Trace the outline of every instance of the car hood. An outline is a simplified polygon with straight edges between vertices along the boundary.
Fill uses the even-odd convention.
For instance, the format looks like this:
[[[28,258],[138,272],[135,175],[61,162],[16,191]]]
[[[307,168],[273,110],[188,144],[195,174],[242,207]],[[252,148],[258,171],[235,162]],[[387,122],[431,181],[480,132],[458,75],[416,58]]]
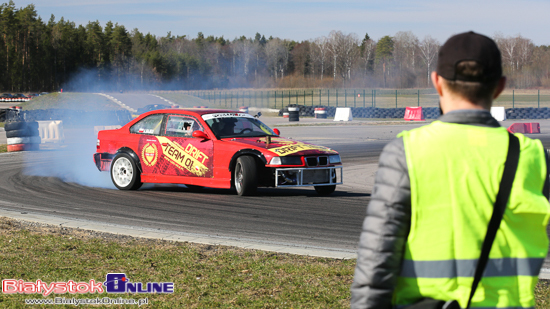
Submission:
[[[249,138],[231,138],[225,139],[225,141],[241,145],[244,147],[253,148],[264,152],[268,151],[271,155],[276,156],[301,155],[338,154],[338,152],[327,147],[280,137],[271,137],[271,141],[269,142],[267,137],[253,137]]]

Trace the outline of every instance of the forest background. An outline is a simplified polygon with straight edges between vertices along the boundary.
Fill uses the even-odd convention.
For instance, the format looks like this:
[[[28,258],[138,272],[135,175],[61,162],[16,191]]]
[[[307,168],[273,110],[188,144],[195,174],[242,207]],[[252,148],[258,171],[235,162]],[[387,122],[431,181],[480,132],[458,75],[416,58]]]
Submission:
[[[102,26],[98,21],[91,21],[86,25],[77,25],[61,17],[57,22],[54,14],[46,23],[38,16],[34,5],[19,8],[11,1],[0,6],[0,90],[10,92],[30,92],[55,91],[63,88],[71,91],[180,90],[192,90],[254,88],[380,88],[406,89],[430,87],[429,74],[434,68],[441,42],[429,36],[419,38],[409,31],[402,31],[374,40],[367,34],[360,35],[333,30],[326,36],[298,42],[257,33],[252,39],[242,36],[232,40],[222,37],[206,36],[200,31],[196,38],[169,34],[163,37],[141,33],[137,28],[129,31],[123,26],[109,22]],[[508,89],[550,89],[550,46],[537,46],[528,38],[517,35],[511,36],[497,33],[492,36],[501,49],[504,71],[508,79]]]

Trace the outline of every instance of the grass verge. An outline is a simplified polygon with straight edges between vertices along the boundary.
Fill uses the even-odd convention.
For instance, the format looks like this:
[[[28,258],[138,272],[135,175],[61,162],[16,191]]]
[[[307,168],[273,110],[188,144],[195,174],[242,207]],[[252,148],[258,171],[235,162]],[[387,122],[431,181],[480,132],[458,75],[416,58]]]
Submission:
[[[27,282],[35,282],[39,279],[48,284],[52,282],[87,282],[91,279],[103,282],[107,273],[125,273],[131,282],[174,282],[174,293],[170,294],[52,294],[46,297],[38,294],[0,294],[0,308],[26,308],[25,299],[84,298],[92,299],[105,297],[137,300],[147,298],[148,303],[140,308],[349,308],[349,288],[353,279],[355,260],[340,260],[308,257],[228,247],[145,239],[39,224],[0,217],[0,271],[3,279],[21,279]],[[550,280],[540,280],[535,290],[536,308],[550,308]],[[136,308],[136,306],[100,305],[93,308]],[[74,304],[55,307],[74,308]]]
[[[8,152],[7,151],[7,144],[0,144],[0,153]]]
[[[148,304],[139,308],[210,308],[214,307],[237,308],[348,308],[355,260],[340,260],[309,257],[227,247],[142,239],[53,226],[47,226],[0,217],[0,270],[3,279],[21,279],[31,283],[39,279],[48,284],[52,282],[89,282],[90,278],[102,283],[107,273],[125,273],[131,282],[174,282],[174,294],[53,294],[46,297],[85,298],[108,297],[112,298],[137,299],[148,298]],[[45,299],[41,294],[0,294],[0,308],[26,308],[25,299]]]

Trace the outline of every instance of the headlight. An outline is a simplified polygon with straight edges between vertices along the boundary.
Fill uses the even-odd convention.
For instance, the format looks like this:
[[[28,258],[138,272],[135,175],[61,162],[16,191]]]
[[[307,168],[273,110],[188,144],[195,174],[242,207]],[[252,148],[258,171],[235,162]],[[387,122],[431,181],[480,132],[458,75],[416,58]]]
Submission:
[[[332,164],[341,163],[341,160],[340,155],[330,155],[329,158],[329,163]]]
[[[302,165],[302,162],[301,157],[273,157],[270,162],[270,165]]]

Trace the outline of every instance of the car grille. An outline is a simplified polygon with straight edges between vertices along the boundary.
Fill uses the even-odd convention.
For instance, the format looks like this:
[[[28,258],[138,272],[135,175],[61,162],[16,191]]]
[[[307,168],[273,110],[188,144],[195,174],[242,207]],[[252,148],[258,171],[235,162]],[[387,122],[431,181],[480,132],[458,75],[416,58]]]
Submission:
[[[307,166],[311,167],[320,166],[324,166],[328,165],[328,157],[324,156],[320,156],[322,157],[306,157],[305,159]]]

